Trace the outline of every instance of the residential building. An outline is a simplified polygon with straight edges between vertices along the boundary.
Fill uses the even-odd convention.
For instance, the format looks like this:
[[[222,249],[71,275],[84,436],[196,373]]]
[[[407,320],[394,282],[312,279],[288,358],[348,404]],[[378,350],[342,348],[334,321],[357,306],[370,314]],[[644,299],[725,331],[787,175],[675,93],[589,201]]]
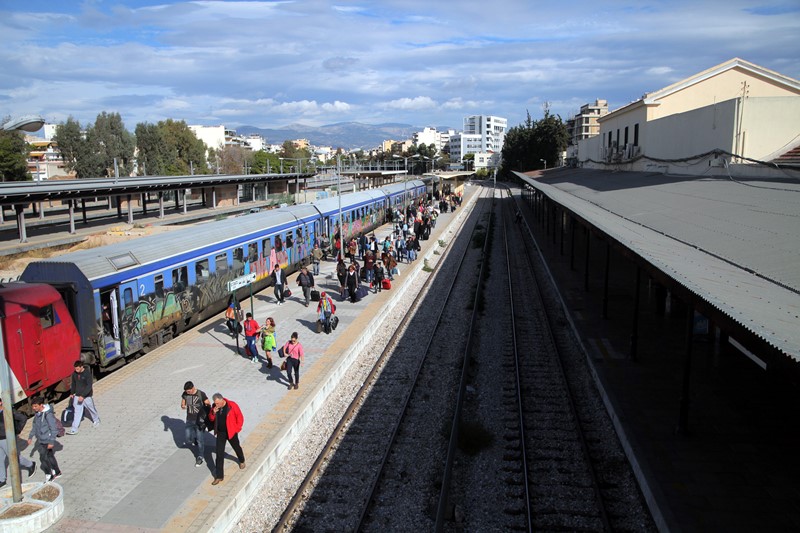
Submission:
[[[26,142],[32,147],[27,157],[27,167],[34,181],[45,181],[53,178],[57,176],[63,176],[74,175],[74,173],[69,173],[64,167],[64,162],[56,142],[49,140],[30,136],[26,136]]]
[[[579,113],[566,121],[567,129],[571,143],[577,145],[578,141],[597,135],[600,131],[599,118],[608,114],[608,104],[607,100],[596,99],[594,104],[584,104],[580,109]]]
[[[757,168],[756,161],[768,162],[800,145],[797,125],[800,121],[800,81],[738,58],[734,58],[662,89],[645,94],[642,98],[598,118],[600,129],[599,135],[580,140],[578,145],[577,164],[588,167],[693,174],[729,174],[733,165],[745,165],[750,168],[738,170],[765,175],[781,171],[763,166]]]
[[[507,119],[499,117],[486,115],[472,115],[464,118],[463,129],[463,134],[478,135],[481,137],[481,144],[479,152],[501,152],[504,144],[504,139],[507,129]]]
[[[263,151],[267,145],[265,139],[261,135],[253,133],[255,134],[251,134],[245,138],[245,142],[246,146],[250,148],[254,152]]]
[[[190,125],[188,127],[195,135],[198,139],[204,142],[207,148],[212,148],[216,150],[222,149],[222,148],[226,143],[226,131],[224,125],[212,126]]]
[[[475,133],[456,133],[450,136],[448,145],[450,154],[450,161],[454,163],[462,161],[465,155],[488,151],[483,148],[484,144],[482,135]]]

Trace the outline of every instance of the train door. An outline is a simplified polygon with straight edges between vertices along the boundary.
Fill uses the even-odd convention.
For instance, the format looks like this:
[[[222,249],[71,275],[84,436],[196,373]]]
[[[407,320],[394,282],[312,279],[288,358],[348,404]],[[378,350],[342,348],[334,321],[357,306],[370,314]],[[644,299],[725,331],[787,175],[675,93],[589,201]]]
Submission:
[[[112,289],[99,292],[101,329],[103,352],[102,357],[107,361],[112,360],[122,355],[120,339],[120,315],[119,300],[116,289]]]
[[[138,302],[138,284],[136,280],[126,283],[120,284],[118,297],[120,301],[118,307],[120,315],[120,338],[122,350],[122,355],[128,355],[137,352],[142,349],[143,345],[142,332],[142,325],[137,314]]]
[[[37,387],[45,377],[45,355],[42,344],[43,327],[40,321],[40,315],[47,315],[49,310],[50,321],[52,322],[52,305],[48,305],[38,309],[32,307],[31,312],[23,312],[8,318],[9,327],[12,319],[17,319],[18,323],[15,329],[18,337],[24,371],[24,376],[18,376],[21,386],[27,390]],[[8,327],[8,332],[13,328]]]

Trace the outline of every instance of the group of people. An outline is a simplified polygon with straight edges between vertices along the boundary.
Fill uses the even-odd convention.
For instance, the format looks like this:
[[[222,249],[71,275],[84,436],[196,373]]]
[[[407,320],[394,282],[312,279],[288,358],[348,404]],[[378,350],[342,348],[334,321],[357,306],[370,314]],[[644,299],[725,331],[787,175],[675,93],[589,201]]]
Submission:
[[[224,459],[226,444],[230,443],[238,461],[239,469],[246,469],[245,457],[238,436],[244,424],[244,416],[237,403],[225,397],[220,393],[216,393],[209,399],[206,393],[196,387],[192,381],[186,381],[181,398],[181,409],[186,410],[185,445],[190,448],[196,447],[195,466],[199,467],[203,465],[205,450],[205,430],[211,431],[215,437],[215,452],[214,475],[211,485],[217,485],[224,480]],[[304,358],[304,351],[297,332],[293,332],[289,341],[283,345],[281,357],[285,357],[285,364],[281,368],[286,370],[289,390],[299,389],[299,373],[300,365]],[[262,341],[262,346],[274,347],[275,335],[275,322],[270,316],[256,336],[264,336],[268,341]],[[248,319],[253,319],[248,312]]]
[[[29,401],[34,414],[31,430],[28,436],[27,443],[32,446],[30,454],[39,453],[39,465],[45,474],[45,480],[49,482],[60,477],[62,473],[55,456],[55,449],[61,423],[57,419],[54,408],[44,400],[42,396],[36,395]],[[65,435],[77,435],[85,411],[89,416],[95,428],[99,427],[100,419],[93,398],[93,375],[82,360],[74,361],[70,384],[70,403],[68,410],[72,416],[70,428],[65,430]],[[0,487],[6,485],[7,471],[9,462],[8,439],[14,438],[22,432],[27,422],[27,416],[12,409],[12,417],[14,421],[14,428],[6,428],[2,414],[4,406],[0,399],[0,459],[4,465],[0,472]],[[32,477],[37,470],[37,463],[19,454],[17,458],[21,468],[28,469],[28,477]],[[70,422],[69,417],[65,421]]]

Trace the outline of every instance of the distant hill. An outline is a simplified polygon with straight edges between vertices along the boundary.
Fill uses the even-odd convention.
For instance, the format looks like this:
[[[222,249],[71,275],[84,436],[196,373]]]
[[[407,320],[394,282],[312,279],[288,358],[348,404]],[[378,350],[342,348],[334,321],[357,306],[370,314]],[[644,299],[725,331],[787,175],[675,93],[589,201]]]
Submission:
[[[316,127],[299,124],[294,124],[277,129],[267,129],[250,126],[242,126],[235,129],[241,135],[260,134],[269,144],[281,144],[286,140],[302,138],[306,139],[312,144],[318,146],[329,146],[351,150],[363,149],[367,150],[380,146],[384,140],[400,140],[409,139],[414,132],[420,131],[424,128],[398,123],[388,123],[372,125],[355,122],[344,122]],[[436,127],[440,131],[447,131],[446,127]]]

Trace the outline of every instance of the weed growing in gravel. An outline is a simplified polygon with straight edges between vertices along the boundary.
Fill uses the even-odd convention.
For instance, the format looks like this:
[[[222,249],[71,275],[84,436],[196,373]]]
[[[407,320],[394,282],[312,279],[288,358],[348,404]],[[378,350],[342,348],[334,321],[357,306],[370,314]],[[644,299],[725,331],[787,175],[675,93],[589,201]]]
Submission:
[[[422,269],[423,271],[427,272],[431,272],[434,270],[428,264],[428,260],[426,259],[424,259],[424,265]]]
[[[462,421],[459,429],[458,448],[468,455],[473,456],[477,454],[491,445],[494,439],[493,435],[477,421]]]
[[[447,243],[443,240],[441,238],[438,242],[439,247],[445,247]]]

